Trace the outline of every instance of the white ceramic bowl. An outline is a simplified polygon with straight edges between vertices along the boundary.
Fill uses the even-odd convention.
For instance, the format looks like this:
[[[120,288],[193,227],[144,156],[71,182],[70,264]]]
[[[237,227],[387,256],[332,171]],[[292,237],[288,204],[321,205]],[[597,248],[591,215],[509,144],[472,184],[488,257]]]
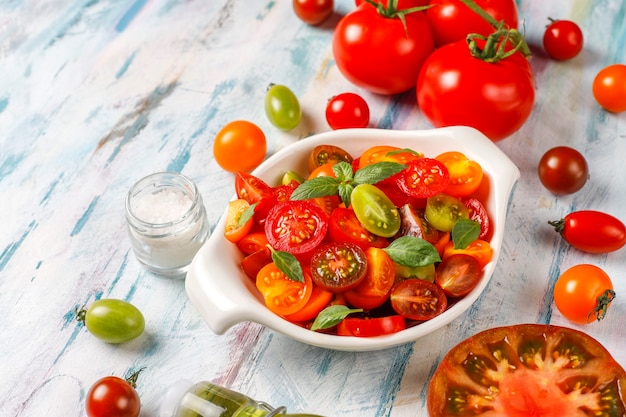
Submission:
[[[371,338],[361,338],[331,335],[310,331],[287,321],[268,310],[251,280],[244,274],[239,265],[242,257],[235,246],[223,237],[225,215],[221,218],[212,235],[194,258],[186,277],[186,290],[189,297],[211,329],[218,334],[222,334],[235,324],[246,321],[256,322],[299,341],[312,345],[338,350],[355,351],[368,351],[382,349],[413,341],[440,328],[465,312],[480,295],[489,282],[500,254],[505,227],[505,218],[510,197],[514,186],[520,175],[519,170],[493,142],[476,130],[468,127],[449,127],[437,129],[414,131],[407,131],[372,129],[350,129],[327,132],[303,139],[281,150],[262,163],[253,173],[270,184],[277,184],[286,170],[305,171],[308,155],[316,145],[331,144],[339,146],[356,156],[371,146],[384,144],[421,151],[425,156],[433,157],[446,151],[460,151],[470,158],[480,163],[490,183],[490,191],[486,205],[494,230],[490,243],[493,249],[493,260],[485,266],[483,278],[471,292],[443,313],[435,318],[394,334]]]

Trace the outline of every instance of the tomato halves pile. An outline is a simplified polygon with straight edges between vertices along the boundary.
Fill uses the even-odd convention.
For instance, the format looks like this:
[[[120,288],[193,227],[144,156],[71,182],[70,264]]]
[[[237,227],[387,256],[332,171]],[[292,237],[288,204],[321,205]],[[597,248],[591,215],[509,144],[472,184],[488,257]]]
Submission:
[[[285,319],[310,329],[341,335],[374,336],[396,332],[439,315],[450,305],[470,292],[481,279],[485,265],[491,261],[492,249],[489,243],[491,228],[488,214],[480,197],[484,175],[480,165],[459,152],[447,152],[432,158],[413,150],[383,145],[372,147],[356,158],[338,146],[322,145],[312,150],[308,160],[306,181],[300,173],[286,172],[280,185],[271,186],[252,174],[241,172],[236,174],[235,187],[238,198],[229,203],[224,234],[244,254],[240,264],[247,276],[254,281],[268,308]]]
[[[430,417],[465,416],[521,417],[538,416],[546,417],[587,416],[617,417],[625,415],[626,372],[599,342],[582,332],[558,326],[535,324],[524,324],[490,329],[474,335],[457,345],[444,357],[430,382],[428,394],[428,409]]]

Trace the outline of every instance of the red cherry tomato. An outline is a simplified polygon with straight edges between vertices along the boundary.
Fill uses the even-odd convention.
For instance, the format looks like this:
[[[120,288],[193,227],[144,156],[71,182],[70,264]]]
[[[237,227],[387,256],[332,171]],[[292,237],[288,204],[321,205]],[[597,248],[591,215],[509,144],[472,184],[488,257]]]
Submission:
[[[288,200],[277,204],[268,214],[265,224],[265,232],[269,242],[276,251],[285,251],[295,254],[304,254],[316,248],[323,240],[326,234],[328,226],[328,217],[318,205],[306,200]]]
[[[596,76],[592,84],[592,91],[595,99],[602,107],[608,111],[616,113],[626,111],[626,65],[622,64],[613,64],[602,69]]]
[[[272,194],[272,188],[262,180],[254,175],[243,172],[237,172],[235,175],[235,190],[238,198],[246,200],[251,204],[258,203],[264,198]]]
[[[366,253],[357,245],[346,243],[340,243],[334,242],[323,245],[315,251],[310,262],[310,266],[312,278],[316,285],[334,293],[343,292],[356,287],[362,282],[365,277],[367,268]]]
[[[496,31],[491,25],[459,0],[430,0],[431,7],[427,9],[426,14],[432,29],[436,47],[446,44],[464,40],[468,34],[477,33],[486,36]],[[474,0],[477,5],[490,15],[497,21],[504,21],[509,28],[518,28],[518,11],[514,0]]]
[[[493,254],[493,250],[488,242],[480,239],[477,239],[464,248],[455,248],[453,241],[448,242],[444,247],[442,259],[445,259],[456,254],[466,254],[476,258],[481,269],[485,267],[492,259]]]
[[[341,18],[334,31],[332,46],[334,58],[339,70],[351,83],[375,93],[389,95],[404,92],[414,87],[423,62],[434,49],[432,34],[424,12],[405,13],[403,21],[397,16],[384,17],[377,8],[366,2]]]
[[[441,288],[435,284],[421,279],[409,279],[398,282],[392,289],[390,297],[392,308],[399,314],[408,319],[415,320],[429,320],[441,314],[447,307],[447,297]]]
[[[426,198],[431,197],[442,192],[449,185],[450,176],[448,171],[444,164],[435,159],[423,157],[409,162],[408,167],[396,176],[399,188],[412,198]]]
[[[548,190],[557,195],[574,193],[581,189],[585,184],[589,175],[588,166],[586,160],[582,154],[575,149],[565,146],[558,146],[548,150],[542,157],[538,164],[538,174],[540,181]]]
[[[328,125],[334,130],[349,128],[364,128],[368,126],[370,118],[370,111],[367,102],[360,96],[354,93],[346,92],[348,93],[342,93],[333,97],[328,101],[325,114]]]
[[[551,23],[547,26],[543,36],[543,43],[544,49],[549,56],[556,60],[567,60],[573,58],[579,54],[583,47],[583,34],[579,26],[574,22],[567,20],[551,20]]]
[[[319,25],[329,18],[332,14],[334,9],[334,0],[293,0],[293,8],[296,15],[304,22],[311,25]]]
[[[217,134],[213,146],[213,151],[216,162],[225,170],[231,172],[235,172],[239,171],[248,172],[257,167],[264,160],[266,153],[266,138],[263,132],[258,126],[251,122],[243,120],[237,120],[226,124]]]
[[[350,317],[346,318],[339,323],[337,327],[337,334],[341,336],[372,337],[395,333],[402,330],[406,329],[405,319],[402,316],[396,315],[395,315],[376,318],[356,318]]]
[[[590,253],[606,253],[618,250],[626,244],[626,228],[623,222],[613,216],[600,211],[588,210],[582,210],[567,214],[562,220],[549,222],[567,243],[579,250]]]
[[[435,283],[441,287],[446,295],[455,298],[461,297],[467,294],[477,285],[481,278],[482,272],[477,260],[472,256],[465,254],[456,254],[448,257],[439,264],[436,269]]]
[[[359,245],[364,249],[370,246],[383,248],[389,245],[388,241],[384,238],[374,234],[366,230],[359,221],[352,209],[342,207],[338,207],[332,211],[329,220],[329,224],[328,233],[332,241],[337,242],[345,242]]]
[[[482,202],[478,199],[473,197],[468,197],[461,200],[468,209],[469,213],[469,219],[473,220],[479,223],[480,227],[480,233],[478,238],[480,239],[489,241],[491,234],[491,222],[487,211],[485,207]]]
[[[134,382],[113,376],[108,376],[97,381],[92,385],[87,394],[86,401],[86,412],[89,417],[137,417],[140,412],[141,404],[139,396],[134,387]]]
[[[471,55],[466,40],[442,46],[430,55],[424,64],[417,83],[417,96],[419,108],[426,118],[436,127],[459,125],[474,127],[494,141],[502,140],[520,129],[530,115],[533,108],[535,96],[534,77],[528,60],[519,52],[497,62],[486,62]]]

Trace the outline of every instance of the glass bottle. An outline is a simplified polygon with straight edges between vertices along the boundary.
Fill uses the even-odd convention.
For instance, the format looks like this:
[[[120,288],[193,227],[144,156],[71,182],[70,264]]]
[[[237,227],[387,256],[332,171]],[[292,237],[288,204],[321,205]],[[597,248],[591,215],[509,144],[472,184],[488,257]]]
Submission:
[[[245,395],[206,381],[193,384],[188,381],[181,381],[170,389],[163,399],[160,409],[160,417],[270,417],[278,415],[285,417],[322,417],[317,415],[307,414],[286,414],[286,407],[274,408],[263,402],[257,401]]]
[[[145,268],[155,273],[167,276],[176,276],[183,275],[197,252],[210,234],[209,226],[202,198],[194,182],[180,173],[158,172],[147,176],[136,182],[127,194],[125,210],[130,241],[136,257]]]

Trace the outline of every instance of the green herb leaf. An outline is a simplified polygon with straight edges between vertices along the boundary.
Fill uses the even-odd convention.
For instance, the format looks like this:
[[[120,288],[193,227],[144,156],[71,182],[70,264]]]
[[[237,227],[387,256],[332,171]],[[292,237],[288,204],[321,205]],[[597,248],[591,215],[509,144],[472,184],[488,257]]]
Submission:
[[[356,171],[354,175],[354,182],[361,184],[374,184],[390,177],[404,170],[407,166],[404,164],[386,161],[384,162],[380,162],[368,165]]]
[[[425,266],[441,261],[439,254],[435,247],[430,243],[423,239],[411,236],[402,236],[391,243],[388,247],[383,249],[396,263],[409,267]]]
[[[320,197],[336,195],[338,192],[338,188],[340,183],[337,178],[326,176],[321,176],[306,181],[298,186],[291,195],[290,200],[303,200]]]
[[[290,279],[294,281],[300,282],[304,282],[304,278],[303,271],[301,265],[294,255],[288,252],[282,251],[276,251],[272,249],[272,260],[281,271]]]
[[[451,234],[455,249],[463,249],[478,238],[480,234],[480,224],[476,221],[470,219],[466,219],[462,218],[457,221],[454,226]]]
[[[351,184],[345,183],[341,183],[343,184],[340,184],[338,189],[339,195],[342,201],[345,205],[346,207],[350,207],[351,197],[352,191],[354,190],[354,186]]]
[[[237,224],[238,227],[242,227],[244,225],[251,219],[254,214],[254,210],[258,203],[255,203],[246,208],[239,218]]]
[[[339,161],[341,162],[336,163],[332,168],[339,182],[348,182],[352,181],[353,177],[353,173],[352,166],[348,163],[344,161]]]
[[[319,313],[311,327],[311,331],[330,328],[336,325],[342,321],[347,316],[352,313],[362,312],[362,309],[351,309],[344,305],[334,305],[327,307]]]

